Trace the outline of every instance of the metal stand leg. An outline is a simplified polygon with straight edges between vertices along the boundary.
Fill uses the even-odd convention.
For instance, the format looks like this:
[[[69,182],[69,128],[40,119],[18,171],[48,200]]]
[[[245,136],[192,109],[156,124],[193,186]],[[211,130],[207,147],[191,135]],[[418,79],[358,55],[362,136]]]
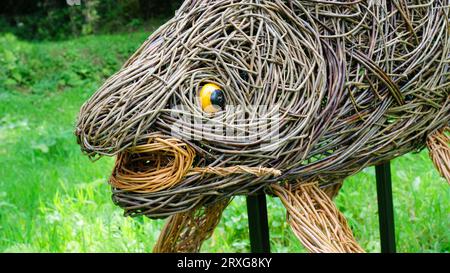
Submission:
[[[270,248],[269,231],[267,214],[266,197],[264,193],[261,193],[256,195],[250,196],[247,197],[247,207],[249,227],[249,231],[251,247],[251,253],[270,253]]]
[[[377,195],[378,199],[379,227],[380,227],[381,253],[396,253],[395,234],[394,215],[393,206],[392,189],[391,178],[390,161],[376,166]]]

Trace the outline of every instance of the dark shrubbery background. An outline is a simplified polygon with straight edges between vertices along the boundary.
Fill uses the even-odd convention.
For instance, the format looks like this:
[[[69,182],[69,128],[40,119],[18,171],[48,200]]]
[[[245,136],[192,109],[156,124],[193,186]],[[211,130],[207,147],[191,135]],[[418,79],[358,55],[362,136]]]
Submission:
[[[79,0],[81,5],[76,5],[77,0],[2,0],[0,7],[0,32],[9,32],[14,34],[21,39],[36,40],[57,40],[70,38],[88,34],[107,33],[125,31],[131,31],[137,28],[142,28],[148,20],[160,19],[170,17],[183,1],[181,0]]]

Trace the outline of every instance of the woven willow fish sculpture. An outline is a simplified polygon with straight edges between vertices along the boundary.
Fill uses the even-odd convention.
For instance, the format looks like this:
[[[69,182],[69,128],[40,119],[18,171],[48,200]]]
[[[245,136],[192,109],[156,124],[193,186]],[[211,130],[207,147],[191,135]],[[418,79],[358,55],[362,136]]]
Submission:
[[[428,145],[433,161],[442,175],[450,181],[450,152],[447,132],[450,120],[449,75],[450,42],[449,1],[383,1],[331,1],[193,0],[184,2],[173,18],[151,35],[119,71],[110,78],[82,107],[76,126],[76,134],[83,151],[90,156],[116,156],[116,163],[110,179],[115,204],[123,208],[127,216],[145,215],[151,218],[169,217],[154,250],[158,252],[199,251],[202,243],[211,235],[230,199],[237,195],[249,195],[259,191],[279,197],[287,210],[288,221],[294,232],[308,250],[315,252],[362,252],[344,218],[331,201],[338,191],[344,179],[366,167],[378,164],[412,151],[420,151]]]

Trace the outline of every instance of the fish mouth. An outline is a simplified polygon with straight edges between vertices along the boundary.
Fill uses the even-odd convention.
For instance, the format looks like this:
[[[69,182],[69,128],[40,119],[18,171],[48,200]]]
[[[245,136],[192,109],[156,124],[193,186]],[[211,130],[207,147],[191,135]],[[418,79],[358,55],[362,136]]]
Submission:
[[[147,143],[135,146],[118,154],[113,172],[109,181],[112,186],[117,189],[137,193],[151,193],[163,191],[172,188],[181,182],[185,178],[190,176],[210,174],[222,177],[234,174],[251,174],[259,177],[267,175],[280,176],[282,172],[272,168],[240,166],[224,167],[200,166],[192,167],[196,157],[196,151],[188,144],[176,138],[157,134],[149,138]]]
[[[149,138],[147,143],[135,146],[118,154],[114,169],[111,177],[109,181],[114,188],[135,193],[150,193],[157,192],[169,189],[181,182],[191,169],[196,155],[195,150],[187,144],[175,138],[161,135],[156,135]]]
[[[260,187],[267,178],[281,176],[281,171],[272,168],[241,166],[213,166],[202,159],[196,158],[196,152],[192,146],[177,138],[160,134],[150,135],[146,142],[127,149],[117,154],[115,165],[109,182],[113,189],[113,199],[114,203],[124,209],[126,216],[132,216],[145,215],[151,218],[164,218],[173,214],[185,211],[206,203],[211,203],[236,194],[236,189],[250,182]]]

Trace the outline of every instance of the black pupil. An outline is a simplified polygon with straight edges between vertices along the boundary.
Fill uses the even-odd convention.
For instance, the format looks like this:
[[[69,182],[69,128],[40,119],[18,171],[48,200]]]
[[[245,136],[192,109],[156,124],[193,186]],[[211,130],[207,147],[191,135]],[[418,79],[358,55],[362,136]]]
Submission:
[[[210,98],[212,105],[218,106],[222,109],[224,109],[225,103],[225,98],[223,92],[220,90],[214,90],[211,94]]]

